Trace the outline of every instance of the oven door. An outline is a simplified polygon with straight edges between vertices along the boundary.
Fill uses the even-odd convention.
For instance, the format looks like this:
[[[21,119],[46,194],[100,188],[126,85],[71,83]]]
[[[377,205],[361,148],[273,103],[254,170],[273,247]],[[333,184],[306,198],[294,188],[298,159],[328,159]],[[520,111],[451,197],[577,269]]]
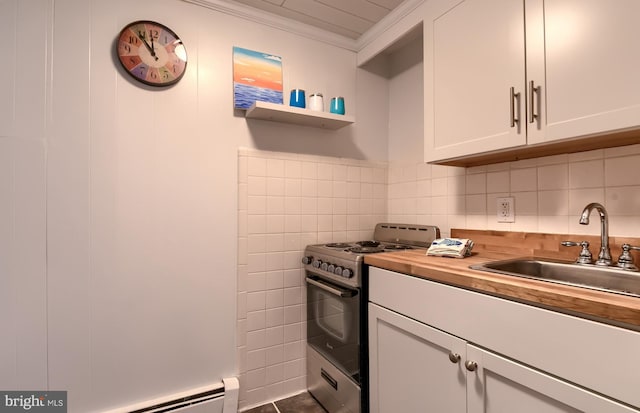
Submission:
[[[359,289],[346,288],[329,282],[319,277],[308,275],[306,279],[307,285],[307,343],[355,382],[360,385],[360,359],[360,339],[359,310],[361,295]]]

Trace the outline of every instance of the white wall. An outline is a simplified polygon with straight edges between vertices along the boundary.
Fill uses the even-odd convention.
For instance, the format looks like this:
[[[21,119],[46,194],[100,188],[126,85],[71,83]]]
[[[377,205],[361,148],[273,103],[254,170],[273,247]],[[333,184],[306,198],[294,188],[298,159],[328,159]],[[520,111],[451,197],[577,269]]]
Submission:
[[[237,152],[238,146],[363,159],[386,159],[386,132],[374,126],[387,114],[363,102],[361,112],[355,86],[368,86],[367,76],[357,77],[353,52],[176,0],[107,1],[61,0],[0,0],[0,31],[6,40],[0,46],[7,70],[0,79],[0,318],[4,333],[0,345],[0,387],[4,389],[52,389],[69,391],[70,412],[98,411],[205,384],[239,372],[236,360]],[[233,108],[231,51],[234,45],[283,56],[285,91],[295,86],[345,97],[348,112],[356,116],[356,125],[334,132],[261,121],[248,121]],[[114,57],[114,39],[123,25],[142,18],[166,23],[184,39],[189,57],[187,73],[177,86],[161,90],[139,85],[124,75]]]

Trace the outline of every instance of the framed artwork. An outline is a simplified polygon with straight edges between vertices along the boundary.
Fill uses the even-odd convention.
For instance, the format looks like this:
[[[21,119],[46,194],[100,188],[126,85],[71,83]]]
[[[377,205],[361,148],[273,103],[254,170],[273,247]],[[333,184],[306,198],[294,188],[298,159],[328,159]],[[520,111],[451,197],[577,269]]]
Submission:
[[[266,53],[259,52],[237,47],[233,47],[233,73],[234,95],[234,107],[238,109],[247,109],[256,101],[261,101],[282,104],[283,100],[282,69],[282,61],[281,57]]]

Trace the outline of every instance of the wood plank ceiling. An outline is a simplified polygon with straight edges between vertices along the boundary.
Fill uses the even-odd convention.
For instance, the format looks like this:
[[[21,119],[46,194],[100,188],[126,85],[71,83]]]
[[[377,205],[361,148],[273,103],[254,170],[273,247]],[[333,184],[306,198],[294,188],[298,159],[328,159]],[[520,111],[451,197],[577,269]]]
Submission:
[[[352,39],[357,39],[384,17],[401,4],[405,0],[233,0],[233,1],[306,24]]]

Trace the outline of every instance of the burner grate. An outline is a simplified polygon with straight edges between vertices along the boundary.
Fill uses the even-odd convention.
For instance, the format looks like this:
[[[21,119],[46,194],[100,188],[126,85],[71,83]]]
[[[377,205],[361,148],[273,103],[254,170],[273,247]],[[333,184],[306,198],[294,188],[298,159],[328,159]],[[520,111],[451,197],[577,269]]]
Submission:
[[[353,244],[339,242],[341,243],[331,243],[325,244],[326,247],[331,248],[345,249],[353,246],[351,245]]]

